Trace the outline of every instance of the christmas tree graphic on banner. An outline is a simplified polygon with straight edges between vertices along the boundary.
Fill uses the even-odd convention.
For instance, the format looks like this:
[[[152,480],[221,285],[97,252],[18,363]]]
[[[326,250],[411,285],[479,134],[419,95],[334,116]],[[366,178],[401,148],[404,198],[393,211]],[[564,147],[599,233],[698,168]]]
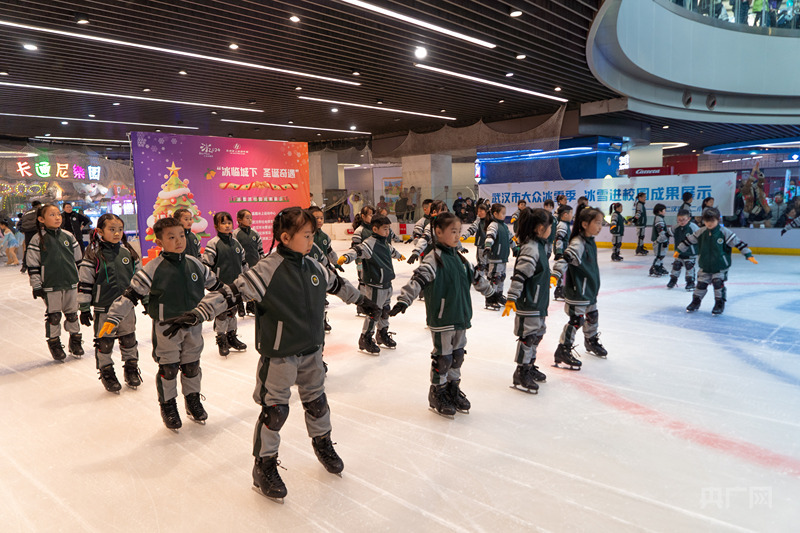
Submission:
[[[188,187],[189,179],[181,180],[178,173],[181,167],[176,167],[174,162],[168,167],[169,175],[164,175],[165,181],[154,205],[154,211],[147,221],[146,240],[151,241],[155,240],[153,225],[160,219],[172,216],[175,211],[182,208],[187,209],[192,213],[193,219],[192,231],[200,238],[211,236],[206,231],[209,222],[201,216],[194,200],[194,196]]]

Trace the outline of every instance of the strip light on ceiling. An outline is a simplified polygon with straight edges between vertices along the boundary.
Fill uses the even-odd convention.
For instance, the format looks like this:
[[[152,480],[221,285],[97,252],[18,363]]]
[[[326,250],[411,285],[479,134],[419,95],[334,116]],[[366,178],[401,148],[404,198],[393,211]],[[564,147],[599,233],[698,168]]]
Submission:
[[[62,88],[32,85],[6,82],[0,82],[0,86],[17,87],[22,88],[43,90],[100,96],[138,100],[156,102],[177,104],[222,109],[263,113],[263,110],[248,108],[244,108],[194,102],[182,101],[127,95],[100,92],[83,90]]]
[[[568,100],[564,98],[549,95],[497,82],[438,68],[427,65],[426,64],[414,63],[414,66],[427,70],[464,79],[498,87],[523,93],[564,103],[568,102]]]
[[[331,129],[327,128],[280,124],[245,121],[226,119],[221,119],[221,122],[235,123],[257,125],[287,128],[304,129],[308,130],[325,131],[347,133],[351,133],[371,135],[371,132],[352,130]]]
[[[10,27],[58,35],[104,43],[130,47],[205,60],[225,63],[245,67],[316,79],[357,86],[362,84],[356,82],[312,74],[247,62],[211,56],[178,50],[130,42],[121,40],[48,28],[44,28],[0,20],[0,26]]]
[[[49,119],[63,121],[74,121],[98,123],[106,123],[128,125],[145,126],[159,128],[163,128],[188,129],[195,130],[199,129],[198,127],[171,125],[154,124],[144,123],[128,122],[108,120],[62,117],[33,115],[5,113],[0,113],[0,116],[5,116],[27,118],[32,118]]]
[[[299,96],[298,98],[304,100],[326,103],[362,108],[378,110],[395,113],[407,114],[427,117],[448,120],[458,120],[454,117],[450,117],[446,116],[429,114],[402,110],[378,106],[367,105],[317,98],[303,96]]]
[[[399,20],[456,38],[489,48],[496,48],[495,44],[457,32],[411,17],[359,0],[340,0],[343,2]]]
[[[82,141],[97,142],[101,143],[120,144],[128,144],[131,142],[128,140],[102,139],[92,138],[81,138],[67,137],[45,136],[39,135],[41,136],[35,136],[34,139],[47,140],[57,140]]]

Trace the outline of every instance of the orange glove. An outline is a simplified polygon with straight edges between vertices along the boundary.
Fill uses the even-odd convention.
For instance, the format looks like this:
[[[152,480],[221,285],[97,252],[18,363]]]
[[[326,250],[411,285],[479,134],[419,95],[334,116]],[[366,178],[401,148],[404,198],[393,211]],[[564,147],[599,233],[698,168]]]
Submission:
[[[674,258],[679,258],[680,252],[676,250],[673,255]]]
[[[346,256],[342,256],[338,259],[337,264],[340,265],[340,266],[346,263],[347,259],[347,257]]]
[[[505,304],[505,307],[501,317],[505,317],[509,315],[512,311],[516,313],[517,309],[515,303],[513,300],[507,300]]]
[[[396,259],[399,261],[405,261],[406,259],[406,257],[405,256],[401,254],[402,255],[398,258]]]
[[[468,237],[464,236],[461,236],[460,239],[461,242],[465,242],[466,241]]]
[[[550,287],[554,287],[556,286],[558,282],[558,278],[555,276],[551,276],[550,279]]]
[[[98,333],[97,337],[104,337],[105,335],[109,335],[116,327],[116,325],[110,322],[105,322],[102,327]]]
[[[746,259],[754,264],[758,264],[758,261],[752,256],[751,256]]]

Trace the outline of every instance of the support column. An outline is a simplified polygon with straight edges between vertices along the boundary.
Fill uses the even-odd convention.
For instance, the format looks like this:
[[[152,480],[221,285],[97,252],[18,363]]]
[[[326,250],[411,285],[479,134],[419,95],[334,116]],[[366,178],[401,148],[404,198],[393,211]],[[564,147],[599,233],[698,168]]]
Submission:
[[[322,198],[324,189],[336,189],[341,188],[339,184],[338,155],[334,152],[323,150],[309,153],[310,191],[314,196],[315,203],[320,206],[326,201]]]
[[[422,216],[422,201],[427,198],[445,201],[450,206],[451,202],[450,193],[452,186],[452,155],[417,155],[404,157],[401,161],[402,168],[403,186],[404,190],[410,189],[413,185],[417,191],[415,219]],[[410,204],[414,199],[409,199]]]

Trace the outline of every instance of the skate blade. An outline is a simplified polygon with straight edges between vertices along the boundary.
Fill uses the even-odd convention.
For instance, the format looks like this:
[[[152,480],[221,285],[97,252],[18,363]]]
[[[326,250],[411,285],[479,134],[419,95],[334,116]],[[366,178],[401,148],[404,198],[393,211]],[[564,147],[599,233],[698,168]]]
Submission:
[[[595,357],[603,359],[607,359],[607,355],[600,355],[592,352],[588,352],[586,353]]]
[[[538,394],[538,389],[528,389],[520,386],[514,385],[512,385],[508,387],[512,389],[513,389],[530,394]]]
[[[435,409],[433,407],[429,407],[429,410],[442,417],[447,419],[454,420],[455,416],[453,415],[444,414],[439,412]]]
[[[278,498],[265,495],[260,489],[260,488],[253,484],[252,489],[254,491],[261,496],[276,503],[283,505],[284,503],[284,498]]]
[[[201,420],[194,418],[187,410],[186,414],[189,419],[190,420],[200,425],[206,425],[206,419]]]
[[[468,414],[470,413],[469,409],[465,410],[457,409],[457,412],[463,414]]]
[[[81,359],[82,357],[82,355],[78,355],[76,354],[70,353],[71,356],[76,359]]]
[[[179,429],[181,428],[166,428],[170,431],[176,434],[179,434]]]
[[[140,385],[131,385],[126,383],[126,386],[131,389],[133,390],[137,390],[139,386]]]
[[[575,366],[565,364],[567,363],[562,363],[566,366],[562,367],[561,368],[560,363],[555,363],[551,366],[561,369],[562,368],[575,371],[579,371],[581,370],[581,366]]]

